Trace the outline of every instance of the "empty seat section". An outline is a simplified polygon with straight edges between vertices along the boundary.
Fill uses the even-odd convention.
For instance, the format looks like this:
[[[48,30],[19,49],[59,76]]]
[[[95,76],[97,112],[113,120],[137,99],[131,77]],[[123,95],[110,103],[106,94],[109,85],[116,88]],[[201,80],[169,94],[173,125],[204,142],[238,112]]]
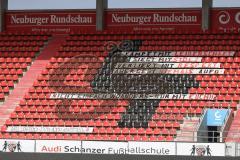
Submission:
[[[190,33],[112,33],[74,33],[69,35],[58,51],[35,81],[33,85],[7,121],[2,132],[2,137],[33,139],[60,139],[138,141],[174,141],[184,121],[185,117],[200,117],[206,108],[221,108],[237,110],[240,91],[238,86],[240,82],[239,73],[240,60],[239,53],[239,36],[231,34]],[[84,133],[66,133],[62,132],[42,133],[37,132],[25,133],[7,132],[5,129],[12,126],[45,127],[82,127],[91,128],[92,132]],[[15,47],[19,43],[10,41],[9,43],[1,42],[0,49],[6,51],[11,43],[15,50],[20,50],[24,47]],[[12,58],[10,62],[4,62],[8,59],[3,56],[2,66],[11,66],[14,58],[20,60],[17,56]],[[26,44],[25,49],[36,45],[33,40]],[[8,87],[10,81],[4,80],[2,90]],[[18,74],[9,74],[9,79],[18,78]],[[8,77],[4,75],[2,79]],[[6,45],[1,48],[2,44]]]
[[[7,33],[1,33],[0,38],[0,101],[4,101],[6,97],[14,87],[14,86],[19,80],[27,70],[30,66],[35,57],[39,54],[40,49],[44,46],[44,42],[48,40],[48,36],[44,35],[37,35],[39,34],[33,35],[29,35],[21,33],[11,33],[5,32]]]

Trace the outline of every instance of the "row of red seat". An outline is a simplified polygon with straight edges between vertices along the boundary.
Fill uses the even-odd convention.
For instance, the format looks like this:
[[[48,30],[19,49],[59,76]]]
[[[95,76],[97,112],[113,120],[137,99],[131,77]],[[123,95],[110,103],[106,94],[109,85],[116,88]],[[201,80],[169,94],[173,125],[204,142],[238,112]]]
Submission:
[[[41,104],[42,103],[38,104],[35,101],[35,105],[29,105],[27,101],[26,105],[22,106],[17,106],[15,110],[18,114],[18,112],[28,113],[26,112],[35,113],[43,113],[44,116],[44,113],[82,113],[82,116],[90,116],[87,114],[92,114],[93,116],[97,116],[97,114],[105,113],[106,114],[111,112],[114,113],[120,113],[125,111],[126,109],[125,107],[117,105],[117,106],[106,107],[98,106],[81,106],[71,107],[67,107],[68,105],[61,104],[53,107],[48,107]],[[79,116],[81,116],[80,114]],[[51,118],[51,115],[50,116]]]
[[[189,35],[185,34],[179,35],[174,35],[168,34],[170,35],[158,34],[151,35],[151,34],[146,35],[142,34],[130,34],[126,35],[122,34],[120,35],[114,34],[116,35],[76,35],[70,36],[66,38],[69,41],[92,41],[97,40],[95,41],[103,40],[107,41],[116,40],[134,40],[138,39],[143,40],[173,40],[177,41],[182,40],[234,40],[239,39],[239,35],[237,34],[227,34],[219,35],[220,34],[213,35],[215,34],[209,35],[202,34],[196,35]]]
[[[0,81],[0,86],[3,87],[7,87],[11,88],[14,87],[14,81]]]
[[[181,35],[196,36],[200,35],[209,36],[216,36],[233,35],[237,35],[235,34],[239,32],[236,30],[223,30],[215,29],[217,30],[212,29],[211,31],[209,30],[169,30],[161,30],[155,31],[141,30],[137,31],[135,30],[131,31],[127,30],[114,30],[108,31],[110,30],[100,31],[92,31],[86,30],[72,31],[70,32],[70,36],[74,36],[91,35],[122,35],[126,36],[131,35],[166,35],[177,36],[175,35],[183,36]]]
[[[0,63],[0,68],[3,69],[27,69],[28,64],[26,63]]]
[[[23,41],[25,42],[21,41],[6,41],[2,42],[1,40],[0,45],[0,47],[5,47],[3,46],[7,47],[9,46],[13,47],[22,46],[28,47],[26,46],[37,46],[41,47],[45,44],[44,43],[43,41]]]
[[[70,56],[66,57],[64,54],[66,53],[64,51],[63,53],[60,57],[60,55],[58,52],[59,55],[56,55],[56,57],[52,57],[50,60],[50,64],[57,63],[81,63],[90,62],[92,63],[103,62],[105,56],[99,55],[99,53],[95,55],[94,56],[94,52],[90,52],[88,55],[87,52],[85,52],[75,53],[78,55],[76,56]],[[237,51],[235,56],[229,56],[225,57],[217,55],[215,56],[203,56],[201,60],[202,63],[240,63],[240,56],[238,52]],[[200,57],[198,56],[189,56],[192,57]],[[69,52],[70,55],[73,52]],[[135,57],[133,56],[127,56],[130,57]],[[194,50],[193,52],[195,52]],[[197,55],[197,52],[196,53]]]
[[[5,75],[7,76],[3,75],[0,75],[0,81],[18,81],[18,75]]]
[[[211,44],[218,45],[239,45],[240,43],[238,40],[238,39],[219,40],[215,39],[211,40],[188,40],[190,39],[178,41],[174,40],[171,39],[171,40],[162,39],[157,41],[155,40],[150,40],[142,41],[142,45],[146,46],[163,45],[201,45],[213,45]],[[108,41],[87,41],[81,40],[83,41],[76,41],[73,40],[66,42],[62,45],[67,47],[88,46],[104,46],[108,44]],[[113,43],[117,44],[121,43],[121,41],[116,41]]]
[[[0,52],[4,52],[8,51],[12,52],[10,51],[16,51],[16,52],[20,51],[24,52],[27,51],[31,51],[29,52],[33,51],[36,52],[40,50],[41,49],[37,46],[26,47],[28,46],[21,47],[23,46],[20,47],[19,45],[18,47],[12,46],[4,47],[6,46],[2,47],[0,47]]]
[[[101,67],[102,65],[102,63],[94,62],[88,62],[84,61],[82,62],[74,62],[76,63],[70,62],[66,62],[66,63],[64,62],[64,65],[66,65],[66,68],[73,69],[83,69],[87,68],[92,69],[97,68],[97,69]],[[240,63],[224,63],[219,66],[223,69],[239,69],[240,67]],[[56,69],[60,67],[63,63],[51,63],[46,66],[47,69]],[[186,69],[187,67],[182,66],[181,68],[181,66],[175,69]],[[215,69],[217,68],[218,70],[218,67],[215,67]],[[206,68],[202,68],[200,69],[204,69]],[[191,64],[188,65],[191,66]],[[209,65],[207,64],[206,64],[204,65]],[[78,68],[75,67],[78,66]],[[6,63],[5,65],[7,65]],[[190,68],[189,66],[188,68]]]
[[[181,45],[164,45],[158,46],[160,45],[156,45],[152,46],[142,46],[138,49],[141,51],[210,51],[208,50],[219,51],[239,51],[240,49],[239,45],[231,45],[226,46],[220,45],[207,45],[209,46],[203,45]],[[63,47],[59,48],[59,52],[98,52],[102,52],[106,51],[106,47],[104,46],[98,47],[100,46],[81,46],[79,47]]]
[[[4,61],[5,62],[11,59],[18,58],[19,58],[19,62],[28,62],[30,57],[30,59],[33,58],[34,58],[36,53],[32,51],[23,51],[25,52],[17,51],[1,51],[0,54],[1,52],[1,56],[0,58],[4,58],[3,62]],[[5,61],[5,58],[8,58],[8,60],[6,59]]]
[[[0,73],[3,75],[22,75],[23,74],[23,70],[21,69],[0,69]]]
[[[225,82],[232,82],[234,85],[234,87],[236,83],[240,82],[240,77],[237,75],[205,75],[196,75],[196,79],[197,81],[206,82],[212,83],[219,82],[224,83]],[[82,74],[81,72],[81,74],[77,72],[75,73],[71,73],[71,72],[65,77],[66,76],[61,76],[59,75],[55,77],[53,76],[51,76],[51,80],[64,80],[68,78],[73,80]],[[37,79],[39,82],[37,83],[42,83],[42,81],[46,81],[50,80],[50,76],[48,75],[46,70],[44,70],[42,75],[39,75]],[[86,81],[87,81],[87,78],[83,80]],[[220,83],[218,83],[220,88]],[[59,79],[54,79],[57,78]]]
[[[219,107],[227,108],[232,107],[236,108],[237,106],[237,102],[217,102],[206,100],[174,100],[176,101],[171,100],[165,101],[167,100],[161,100],[159,104],[160,107],[168,107],[187,108],[191,107],[196,108],[198,107],[203,108],[207,107],[206,108],[210,107],[210,108],[214,107],[218,108]],[[21,107],[27,105],[31,108],[30,106],[57,106],[57,105],[62,103],[62,100],[55,100],[51,99],[50,101],[49,96],[51,95],[42,93],[41,94],[37,94],[30,96],[25,96],[26,100],[22,100],[20,103]],[[69,100],[69,104],[66,105],[69,106],[77,106],[75,107],[86,106],[103,107],[107,106],[111,107],[111,106],[115,107],[116,106],[126,106],[129,104],[127,103],[119,103],[119,101],[115,100],[105,100],[101,101],[95,100]]]

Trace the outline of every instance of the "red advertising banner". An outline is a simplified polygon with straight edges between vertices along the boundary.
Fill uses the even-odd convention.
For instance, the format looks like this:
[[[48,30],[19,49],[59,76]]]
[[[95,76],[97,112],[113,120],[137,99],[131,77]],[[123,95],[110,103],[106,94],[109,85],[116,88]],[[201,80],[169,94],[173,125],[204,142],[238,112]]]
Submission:
[[[131,10],[129,9],[120,9],[116,10],[110,10],[106,11],[105,26],[105,30],[130,31],[197,31],[201,31],[201,9],[158,9],[160,10],[146,9]],[[61,11],[54,10],[52,11],[8,11],[5,16],[6,25],[6,29],[9,31],[41,32],[64,33],[68,33],[72,31],[83,31],[87,30],[94,31],[96,30],[96,10],[87,10],[77,11],[73,10]],[[240,8],[219,8],[211,10],[211,23],[210,23],[212,31],[234,31],[240,32]]]
[[[211,13],[212,14],[211,19],[211,29],[214,30],[228,32],[240,32],[240,8],[226,9],[228,8],[224,8],[220,9],[213,9]]]
[[[176,10],[170,9],[172,10],[115,10],[111,10],[107,12],[106,22],[106,26],[108,30],[115,30],[138,31],[152,31],[173,30],[200,30],[201,28],[201,10],[199,9],[194,9],[186,10],[188,9],[178,10],[180,9]]]
[[[6,15],[6,29],[9,31],[15,31],[38,32],[43,32],[64,33],[68,33],[72,31],[89,30],[95,30],[96,19],[96,15],[94,11],[67,11],[69,12],[64,11],[44,12],[31,11],[31,12],[26,11],[22,11],[20,12],[7,12]]]

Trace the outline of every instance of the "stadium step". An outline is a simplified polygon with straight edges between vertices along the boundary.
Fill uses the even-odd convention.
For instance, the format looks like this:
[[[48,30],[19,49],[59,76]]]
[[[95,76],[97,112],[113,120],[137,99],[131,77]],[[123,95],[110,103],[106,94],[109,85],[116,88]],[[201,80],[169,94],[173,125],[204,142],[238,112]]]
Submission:
[[[197,117],[195,117],[191,119],[187,119],[185,118],[182,125],[180,126],[180,130],[177,134],[176,139],[175,137],[175,141],[183,141],[190,142],[195,141],[195,134],[197,130],[197,127],[199,123],[199,118]]]
[[[18,105],[20,101],[28,91],[28,90],[33,84],[37,77],[45,67],[49,61],[51,57],[55,54],[57,50],[65,40],[65,36],[53,36],[51,40],[46,45],[40,54],[37,58],[33,63],[29,70],[27,71],[15,88],[9,96],[7,100],[4,102],[0,108],[0,114],[1,112],[0,119],[0,126],[4,125],[6,120],[8,119],[10,114],[14,111],[16,106]]]
[[[227,137],[225,141],[228,142],[240,142],[240,110],[237,110],[236,114],[232,123],[230,127],[229,131],[227,135]]]

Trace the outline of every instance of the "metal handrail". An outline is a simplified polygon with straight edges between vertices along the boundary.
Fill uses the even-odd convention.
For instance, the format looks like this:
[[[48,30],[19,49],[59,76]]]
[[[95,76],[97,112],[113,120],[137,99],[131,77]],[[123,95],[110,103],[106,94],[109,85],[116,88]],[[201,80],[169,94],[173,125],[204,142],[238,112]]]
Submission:
[[[221,131],[225,128],[227,122],[230,117],[231,113],[232,113],[230,109],[228,109],[227,116],[225,118],[223,122],[224,122],[222,126]]]
[[[198,130],[196,131],[198,131],[201,125],[201,123],[205,116],[207,112],[207,109],[204,109],[203,113],[199,120],[199,123],[196,129]]]

